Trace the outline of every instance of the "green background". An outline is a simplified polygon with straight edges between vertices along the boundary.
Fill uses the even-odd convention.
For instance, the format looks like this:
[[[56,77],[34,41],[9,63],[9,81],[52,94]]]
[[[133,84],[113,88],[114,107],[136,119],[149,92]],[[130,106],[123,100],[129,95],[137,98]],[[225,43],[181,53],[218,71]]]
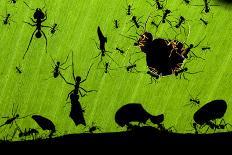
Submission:
[[[183,33],[177,37],[179,41],[196,44],[206,36],[199,46],[192,51],[206,60],[194,59],[186,65],[190,72],[204,71],[195,75],[185,74],[189,81],[174,76],[162,77],[156,83],[150,84],[150,77],[146,74],[146,59],[143,53],[133,54],[132,61],[144,57],[137,64],[142,73],[135,74],[126,72],[125,68],[118,68],[128,65],[128,61],[132,53],[141,51],[137,47],[133,47],[133,41],[121,36],[120,34],[131,35],[136,35],[135,26],[129,30],[131,17],[126,15],[127,4],[125,0],[65,0],[26,1],[31,8],[44,8],[43,11],[47,10],[47,20],[42,24],[51,26],[54,22],[58,24],[58,31],[52,36],[48,28],[43,28],[48,40],[48,54],[45,53],[45,38],[38,39],[34,37],[29,50],[24,60],[22,58],[32,33],[35,29],[22,21],[31,22],[34,11],[30,9],[20,0],[14,5],[6,1],[0,1],[0,15],[5,16],[6,10],[12,15],[10,25],[0,25],[0,49],[1,53],[0,60],[0,116],[11,116],[12,106],[20,105],[17,111],[21,116],[32,114],[39,114],[52,120],[56,126],[58,136],[67,133],[81,133],[88,130],[81,125],[76,127],[69,117],[70,103],[66,104],[67,94],[74,88],[65,83],[61,78],[52,79],[52,63],[49,53],[56,60],[64,61],[68,54],[70,54],[66,67],[71,64],[71,50],[74,54],[75,74],[85,77],[90,65],[94,63],[87,81],[82,86],[87,89],[96,89],[98,93],[90,93],[85,97],[80,99],[81,103],[85,110],[85,118],[88,126],[94,122],[104,132],[126,131],[126,128],[119,128],[114,120],[115,113],[121,106],[132,102],[141,103],[148,112],[154,115],[165,113],[165,127],[174,126],[179,133],[193,132],[191,126],[193,114],[200,107],[194,106],[185,106],[189,103],[190,95],[194,97],[198,96],[201,102],[201,106],[214,99],[223,99],[227,101],[228,108],[224,118],[228,123],[232,122],[231,100],[232,52],[231,36],[232,27],[231,6],[211,0],[211,4],[220,4],[220,6],[212,6],[209,14],[201,13],[203,6],[186,6],[181,0],[169,1],[165,7],[173,11],[169,19],[174,22],[181,14],[188,20],[184,26],[189,33],[187,40]],[[105,49],[114,52],[110,55],[120,66],[111,61],[110,77],[103,69],[97,69],[99,58],[93,59],[98,53],[94,40],[98,41],[97,32],[97,26],[100,26],[103,33],[109,39]],[[142,16],[141,20],[144,24],[149,15],[154,16],[162,13],[143,0],[128,1],[128,4],[132,4],[133,8],[132,13],[138,17]],[[157,31],[148,21],[147,30],[158,37],[174,39],[175,34],[168,24],[161,25]],[[17,121],[21,128],[39,128],[37,124],[29,117]],[[2,138],[13,131],[14,127],[9,130],[8,126],[0,128]],[[68,81],[73,82],[71,68],[62,72]],[[115,51],[115,46],[127,50],[124,57]],[[206,28],[198,19],[202,17],[208,20],[209,24]],[[211,51],[202,52],[201,47],[207,45],[211,47]],[[19,64],[24,72],[18,75],[15,68]],[[119,20],[119,29],[114,29],[114,19]],[[197,0],[191,4],[202,4],[202,0]],[[1,119],[0,123],[4,123],[6,119]],[[137,32],[141,33],[145,30],[141,29]],[[156,22],[161,19],[156,16]]]

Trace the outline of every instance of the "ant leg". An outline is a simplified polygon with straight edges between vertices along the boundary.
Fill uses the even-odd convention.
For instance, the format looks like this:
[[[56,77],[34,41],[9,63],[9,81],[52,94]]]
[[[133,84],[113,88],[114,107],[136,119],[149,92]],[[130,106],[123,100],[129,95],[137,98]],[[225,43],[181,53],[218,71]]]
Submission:
[[[46,54],[47,52],[47,38],[44,32],[41,30],[41,31],[45,38],[46,44]]]
[[[86,78],[79,83],[81,83],[85,82],[87,79],[90,71],[93,65],[93,63],[89,68],[89,69],[86,75]]]
[[[68,94],[66,99],[67,101],[70,96],[74,91],[73,89],[70,93],[69,91],[69,94]]]
[[[23,22],[33,27],[37,25],[36,24],[32,24],[28,22],[24,22],[26,21]]]
[[[24,59],[26,54],[28,51],[31,43],[34,35],[37,30],[37,28],[33,33],[31,37],[27,48],[25,54],[24,52],[23,59]]]
[[[75,73],[74,69],[73,56],[73,50],[72,53],[72,75],[75,82],[76,77],[75,79],[75,74],[74,71]]]
[[[107,56],[114,62],[119,66],[119,65],[110,55],[106,53]]]
[[[68,66],[64,68],[60,67],[61,70],[65,70],[71,66],[70,64],[69,66]]]
[[[87,93],[92,92],[97,92],[97,90],[85,90],[84,88],[80,87],[80,89],[81,89],[85,92]]]
[[[67,81],[61,73],[59,73],[59,74],[65,82],[66,84],[73,85],[73,86],[75,85]]]
[[[61,64],[61,66],[65,64],[67,61],[69,57],[69,53],[68,56],[67,56],[65,61],[63,61],[65,62]]]

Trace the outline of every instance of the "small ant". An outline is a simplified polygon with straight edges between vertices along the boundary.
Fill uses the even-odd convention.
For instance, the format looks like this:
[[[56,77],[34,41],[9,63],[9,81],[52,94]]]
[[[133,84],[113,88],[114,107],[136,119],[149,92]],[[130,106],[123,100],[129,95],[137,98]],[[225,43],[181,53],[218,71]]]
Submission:
[[[154,68],[149,67],[150,70],[147,71],[147,74],[150,75],[151,80],[150,84],[152,84],[152,80],[155,80],[156,83],[156,80],[160,78],[161,75],[158,74]]]
[[[202,22],[206,27],[208,25],[208,21],[207,21],[202,18],[200,18],[200,22],[201,20]]]
[[[16,66],[16,72],[20,74],[22,73],[21,67],[20,66]]]
[[[53,62],[53,64],[56,66],[53,66],[53,77],[56,78],[60,75],[63,79],[64,78],[60,71],[61,70],[65,70],[69,67],[71,66],[68,66],[64,68],[60,67],[62,66],[67,62],[69,55],[68,55],[65,61],[62,63],[59,61],[54,62],[56,61],[51,57],[53,56],[50,56]]]
[[[57,30],[58,24],[54,23],[52,27],[50,29],[51,34],[54,34],[58,29]]]
[[[117,29],[119,28],[119,21],[118,20],[114,20],[114,28]]]
[[[17,1],[15,0],[9,0],[10,3],[16,4]]]
[[[134,15],[131,20],[131,22],[134,24],[129,28],[128,32],[132,27],[136,26],[136,28],[140,28],[139,22],[140,23],[139,21],[141,17],[137,19],[136,15],[135,17]]]
[[[155,5],[156,5],[156,6],[158,10],[162,10],[164,8],[162,4],[161,4],[159,0],[155,0],[153,1],[156,3],[152,5],[148,0],[147,2],[153,7]]]
[[[91,133],[92,134],[96,131],[98,130],[101,131],[101,128],[93,124],[95,124],[93,121],[91,127],[90,126],[87,132]]]
[[[125,51],[117,47],[114,49],[117,50],[120,54],[124,55],[122,54],[125,54]]]
[[[190,103],[186,105],[190,105],[191,103],[192,106],[195,105],[199,106],[200,104],[200,99],[198,97],[200,93],[199,93],[194,99],[192,95],[191,97],[191,94],[189,92],[188,90],[188,92],[190,96],[189,103],[190,101]]]
[[[127,6],[127,10],[126,8],[127,12],[126,14],[129,16],[132,14],[132,9],[133,11],[132,5],[128,4],[127,0],[126,0]]]
[[[205,11],[203,12],[208,13],[210,12],[210,7],[208,6],[220,6],[218,5],[209,5],[210,1],[206,0],[202,0],[204,1],[204,7],[202,11],[201,12]],[[203,6],[201,5],[192,5],[195,6]]]
[[[11,17],[10,13],[6,13],[6,16],[5,17],[1,15],[4,19],[3,20],[3,24],[6,25],[8,25],[6,24],[10,25],[10,17]]]
[[[10,129],[11,127],[14,123],[16,123],[16,120],[28,117],[29,116],[31,115],[23,116],[25,117],[20,117],[18,113],[17,115],[16,113],[18,109],[18,105],[15,110],[14,112],[14,105],[13,103],[12,113],[12,117],[7,117],[9,116],[5,117],[1,117],[3,118],[7,118],[7,119],[4,124],[0,125],[0,127],[2,127],[6,125],[10,125]]]
[[[106,53],[112,53],[108,51],[106,51],[105,46],[105,45],[107,42],[107,37],[104,36],[99,26],[98,25],[97,32],[100,43],[99,48],[96,42],[95,43],[97,47],[100,51],[100,53],[95,57],[93,58],[96,58],[100,56],[100,60],[98,64],[98,67],[101,62],[102,62],[104,56],[105,58],[106,54],[109,58],[117,64],[118,63],[114,61],[112,57],[108,54]]]

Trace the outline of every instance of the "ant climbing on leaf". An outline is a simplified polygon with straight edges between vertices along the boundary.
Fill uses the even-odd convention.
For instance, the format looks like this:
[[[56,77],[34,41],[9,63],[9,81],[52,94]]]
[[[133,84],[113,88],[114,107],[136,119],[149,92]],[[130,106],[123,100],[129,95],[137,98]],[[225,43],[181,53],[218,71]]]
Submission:
[[[31,21],[34,23],[32,24],[28,22],[23,22],[33,27],[37,27],[36,28],[32,34],[32,35],[29,42],[28,46],[23,56],[23,60],[25,57],[25,56],[27,53],[29,49],[31,43],[34,36],[34,34],[36,38],[42,38],[40,37],[44,36],[46,43],[46,54],[47,52],[47,39],[46,35],[43,31],[42,29],[43,27],[50,28],[52,27],[43,25],[41,24],[47,20],[47,15],[45,10],[45,14],[42,10],[43,9],[37,8],[34,13],[33,16],[33,18],[31,18]],[[31,9],[27,3],[25,2],[24,2],[28,8],[29,7],[32,11],[33,10],[35,9]]]

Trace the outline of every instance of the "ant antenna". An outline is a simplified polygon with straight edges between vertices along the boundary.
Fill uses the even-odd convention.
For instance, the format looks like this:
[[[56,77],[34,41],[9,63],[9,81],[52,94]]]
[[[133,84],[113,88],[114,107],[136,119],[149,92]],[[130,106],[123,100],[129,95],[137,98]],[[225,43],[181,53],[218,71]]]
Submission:
[[[35,9],[33,9],[24,1],[23,0],[24,4],[30,9],[33,10]]]

